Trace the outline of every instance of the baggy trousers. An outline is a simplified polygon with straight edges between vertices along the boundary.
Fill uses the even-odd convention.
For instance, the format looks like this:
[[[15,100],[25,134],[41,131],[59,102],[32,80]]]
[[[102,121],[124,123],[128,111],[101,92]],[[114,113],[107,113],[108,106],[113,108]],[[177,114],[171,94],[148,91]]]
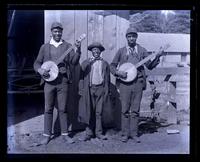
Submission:
[[[94,131],[96,135],[96,136],[101,135],[103,131],[102,126],[102,116],[103,100],[103,94],[104,96],[103,86],[101,85],[99,86],[91,86],[90,89],[91,105],[92,103],[91,112],[91,117],[89,122],[89,126],[87,127],[86,128],[86,134],[90,136],[92,136]]]
[[[120,98],[122,106],[121,119],[121,126],[122,136],[129,136],[133,137],[138,135],[138,121],[139,117],[140,105],[142,97],[143,91],[143,80],[137,80],[131,83],[120,83],[119,89],[120,91]]]

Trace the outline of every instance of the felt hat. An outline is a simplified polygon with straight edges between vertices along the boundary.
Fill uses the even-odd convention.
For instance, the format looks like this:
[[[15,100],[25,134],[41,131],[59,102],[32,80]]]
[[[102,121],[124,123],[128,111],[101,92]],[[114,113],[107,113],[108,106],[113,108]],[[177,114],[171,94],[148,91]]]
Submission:
[[[97,42],[94,42],[88,46],[88,50],[90,51],[94,48],[96,47],[100,49],[101,52],[105,50],[105,49],[101,43]]]

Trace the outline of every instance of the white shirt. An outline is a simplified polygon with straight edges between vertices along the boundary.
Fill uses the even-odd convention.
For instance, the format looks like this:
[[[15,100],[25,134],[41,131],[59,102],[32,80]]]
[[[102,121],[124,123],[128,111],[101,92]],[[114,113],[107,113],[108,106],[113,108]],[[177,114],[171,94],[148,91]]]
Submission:
[[[102,84],[103,83],[103,79],[102,64],[102,60],[97,60],[92,64],[91,75],[91,84],[98,85]]]
[[[58,42],[56,42],[53,38],[53,36],[50,41],[50,44],[56,47],[56,48],[63,43],[63,40],[61,40]]]

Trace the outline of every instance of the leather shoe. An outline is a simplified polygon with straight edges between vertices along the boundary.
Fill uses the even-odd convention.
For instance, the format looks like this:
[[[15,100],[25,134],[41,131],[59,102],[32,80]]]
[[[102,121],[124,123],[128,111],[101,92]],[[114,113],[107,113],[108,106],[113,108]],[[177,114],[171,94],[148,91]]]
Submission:
[[[63,135],[63,137],[64,141],[65,141],[69,144],[75,143],[75,141],[67,135]]]
[[[103,140],[107,140],[107,136],[100,134],[102,135],[99,135],[95,136],[99,139]]]
[[[135,136],[130,138],[134,141],[134,142],[139,143],[141,142],[139,137]]]
[[[128,136],[122,136],[121,141],[126,143],[128,140]]]
[[[81,141],[87,141],[91,139],[91,136],[89,135],[85,135],[81,138],[78,139]]]
[[[41,145],[46,145],[50,142],[51,138],[50,136],[44,136],[41,142]]]

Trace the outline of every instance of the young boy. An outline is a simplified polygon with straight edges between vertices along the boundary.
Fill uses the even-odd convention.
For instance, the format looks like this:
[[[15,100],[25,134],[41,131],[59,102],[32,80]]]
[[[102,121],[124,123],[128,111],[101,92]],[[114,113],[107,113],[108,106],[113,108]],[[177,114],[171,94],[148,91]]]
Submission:
[[[81,97],[79,104],[79,121],[86,124],[86,133],[83,139],[80,140],[86,141],[89,140],[96,134],[96,138],[100,139],[105,140],[107,139],[105,135],[103,135],[102,120],[102,114],[104,107],[106,110],[106,103],[109,92],[110,80],[110,72],[109,65],[101,56],[101,52],[105,50],[105,49],[99,42],[95,42],[88,46],[88,50],[92,52],[92,57],[87,59],[81,64],[81,68],[82,72],[81,79],[79,85],[79,93]]]

